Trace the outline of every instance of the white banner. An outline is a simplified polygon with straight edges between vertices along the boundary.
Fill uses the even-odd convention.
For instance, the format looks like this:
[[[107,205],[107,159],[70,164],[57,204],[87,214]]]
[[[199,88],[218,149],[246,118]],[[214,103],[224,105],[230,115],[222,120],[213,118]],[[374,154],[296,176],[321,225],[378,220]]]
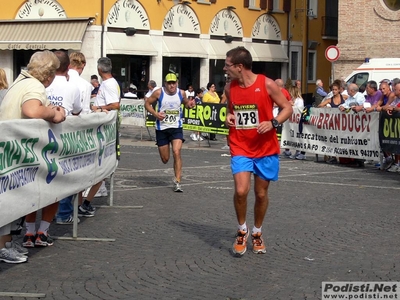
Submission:
[[[137,99],[132,99],[122,98],[121,101],[120,106],[120,110],[122,118],[122,124],[132,125],[144,127],[145,125],[146,117],[146,113],[144,105],[144,101],[143,99],[135,100]]]
[[[300,124],[301,116],[302,111],[294,107],[294,111],[290,119],[286,121],[283,125],[281,144],[281,148],[290,148],[311,153],[332,156],[346,157],[379,161],[380,148],[379,145],[379,113],[369,113],[367,114],[363,112],[355,113],[351,111],[346,113],[333,108],[312,108],[307,122]],[[300,129],[302,125],[302,132]]]
[[[30,213],[78,192],[100,181],[113,173],[116,167],[116,112],[94,113],[85,115],[68,117],[62,124],[52,124],[43,120],[32,119],[5,121],[0,122],[2,133],[0,140],[0,227]]]

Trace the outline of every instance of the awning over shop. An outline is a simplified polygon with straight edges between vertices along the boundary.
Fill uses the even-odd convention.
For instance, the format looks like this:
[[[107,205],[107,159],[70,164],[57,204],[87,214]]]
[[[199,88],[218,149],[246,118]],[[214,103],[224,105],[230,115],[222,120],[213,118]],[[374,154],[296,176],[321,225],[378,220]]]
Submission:
[[[230,43],[225,43],[225,41],[221,40],[210,40],[210,48],[209,58],[212,59],[225,59],[226,57],[226,53],[230,50],[239,46],[243,46],[245,45],[241,42],[236,42],[234,41]]]
[[[277,44],[272,44],[252,43],[249,49],[252,55],[253,59],[253,61],[272,62],[288,62],[288,58],[282,46]]]
[[[134,55],[157,56],[158,52],[154,46],[149,35],[137,34],[133,36],[127,36],[123,33],[113,32],[106,32],[106,50],[107,54],[121,54]]]
[[[163,36],[163,56],[168,57],[186,57],[207,58],[208,54],[202,45],[199,39],[191,38],[177,37],[173,37]]]
[[[65,49],[80,50],[85,32],[90,19],[86,17],[86,19],[34,20],[16,20],[0,22],[0,50],[34,50],[57,49]]]

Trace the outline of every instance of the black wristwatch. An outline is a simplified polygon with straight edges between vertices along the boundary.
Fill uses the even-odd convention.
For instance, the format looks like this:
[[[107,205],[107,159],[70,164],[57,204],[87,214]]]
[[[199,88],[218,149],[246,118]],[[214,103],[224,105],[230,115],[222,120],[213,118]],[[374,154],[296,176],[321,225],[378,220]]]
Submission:
[[[277,121],[274,117],[271,121],[273,127],[276,128],[280,125],[278,121]]]

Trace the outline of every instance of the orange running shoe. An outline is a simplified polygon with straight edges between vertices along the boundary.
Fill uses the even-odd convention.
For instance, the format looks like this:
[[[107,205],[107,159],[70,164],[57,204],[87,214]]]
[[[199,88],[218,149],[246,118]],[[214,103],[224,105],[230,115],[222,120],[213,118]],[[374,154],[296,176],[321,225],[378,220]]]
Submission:
[[[252,236],[253,249],[253,253],[258,254],[265,254],[266,252],[266,247],[264,241],[262,237],[262,233],[260,232],[256,233],[253,233]]]
[[[237,232],[235,241],[232,248],[233,253],[238,255],[242,255],[246,252],[247,248],[247,240],[249,233],[247,229],[247,231],[243,231],[239,230]]]

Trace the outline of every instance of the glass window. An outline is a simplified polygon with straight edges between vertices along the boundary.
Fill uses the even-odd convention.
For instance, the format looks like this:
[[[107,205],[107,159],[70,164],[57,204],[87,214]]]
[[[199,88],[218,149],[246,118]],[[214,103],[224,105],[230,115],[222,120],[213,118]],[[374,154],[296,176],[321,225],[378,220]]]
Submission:
[[[308,61],[307,74],[307,78],[309,82],[315,82],[316,80],[316,52],[314,51],[309,51],[308,54]]]
[[[280,5],[279,1],[280,2],[279,0],[273,0],[273,10],[275,10],[275,11],[280,9],[279,3]]]
[[[317,18],[318,6],[318,1],[316,0],[308,0],[308,10],[307,15],[308,17]]]
[[[369,73],[355,73],[347,82],[347,84],[355,83],[359,88],[359,90],[362,94],[365,91],[366,85],[368,81],[369,75]]]

